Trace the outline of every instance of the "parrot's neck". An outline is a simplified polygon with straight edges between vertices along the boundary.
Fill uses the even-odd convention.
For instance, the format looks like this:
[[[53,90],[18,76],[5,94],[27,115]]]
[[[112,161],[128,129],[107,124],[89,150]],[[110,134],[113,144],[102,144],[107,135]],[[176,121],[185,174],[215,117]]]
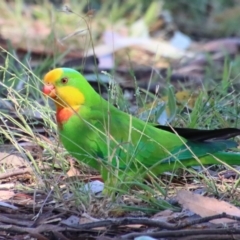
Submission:
[[[57,122],[59,126],[63,126],[61,125],[66,122],[69,118],[75,114],[76,114],[80,107],[78,106],[71,107],[67,107],[57,106],[56,117]]]

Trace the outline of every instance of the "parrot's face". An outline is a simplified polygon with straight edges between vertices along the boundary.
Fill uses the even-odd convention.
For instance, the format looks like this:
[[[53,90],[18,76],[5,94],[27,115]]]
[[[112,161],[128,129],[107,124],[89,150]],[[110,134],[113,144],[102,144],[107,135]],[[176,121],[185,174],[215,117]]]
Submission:
[[[72,73],[64,72],[64,70],[60,68],[57,68],[47,73],[43,79],[44,83],[43,89],[43,93],[53,99],[55,103],[58,108],[69,107],[73,107],[83,105],[85,100],[83,89],[80,89],[79,84],[80,86],[80,81],[79,76],[75,76],[75,73]]]

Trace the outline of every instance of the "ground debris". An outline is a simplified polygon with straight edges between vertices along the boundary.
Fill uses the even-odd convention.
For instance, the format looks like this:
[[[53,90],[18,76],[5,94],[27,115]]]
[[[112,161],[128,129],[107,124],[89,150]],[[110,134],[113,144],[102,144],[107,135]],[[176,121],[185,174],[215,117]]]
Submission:
[[[52,195],[41,192],[37,192],[38,197],[33,201],[28,203],[22,202],[20,198],[15,198],[14,205],[16,209],[11,209],[11,214],[3,210],[9,206],[1,206],[0,211],[0,230],[2,236],[10,236],[14,239],[23,235],[38,239],[54,239],[57,237],[60,239],[86,239],[87,236],[90,239],[98,239],[99,235],[113,239],[133,239],[139,236],[150,236],[156,238],[164,237],[166,239],[174,239],[174,237],[188,237],[193,236],[197,239],[195,236],[207,236],[217,239],[220,233],[230,237],[231,234],[235,236],[240,236],[240,218],[224,213],[202,218],[198,216],[194,218],[187,213],[181,212],[177,213],[167,210],[159,213],[151,217],[131,217],[127,216],[119,218],[100,217],[96,218],[86,213],[67,208],[53,200]],[[214,224],[209,221],[216,219],[223,219],[221,218],[233,219],[234,223]],[[7,202],[12,204],[10,198]]]

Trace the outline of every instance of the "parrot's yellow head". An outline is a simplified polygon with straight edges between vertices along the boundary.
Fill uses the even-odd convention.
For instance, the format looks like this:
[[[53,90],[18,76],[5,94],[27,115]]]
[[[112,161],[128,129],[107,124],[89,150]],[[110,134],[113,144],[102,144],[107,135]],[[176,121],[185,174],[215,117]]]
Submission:
[[[56,105],[57,109],[69,107],[74,108],[84,105],[85,97],[84,93],[86,89],[85,84],[86,81],[81,74],[76,71],[72,69],[66,68],[57,68],[48,72],[45,76],[43,80],[44,82],[43,93],[53,99]]]

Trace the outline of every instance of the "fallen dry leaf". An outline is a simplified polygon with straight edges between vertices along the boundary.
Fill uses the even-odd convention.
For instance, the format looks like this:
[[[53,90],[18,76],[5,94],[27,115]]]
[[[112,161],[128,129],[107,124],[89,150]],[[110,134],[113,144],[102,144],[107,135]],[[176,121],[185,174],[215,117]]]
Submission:
[[[80,175],[80,171],[76,168],[75,168],[73,159],[70,158],[69,161],[70,165],[70,169],[68,170],[67,175],[69,177],[75,176],[79,176]]]
[[[219,39],[211,41],[208,42],[204,44],[199,46],[199,49],[205,52],[228,52],[228,54],[231,54],[238,53],[239,49],[240,39],[238,38],[222,38],[224,39]]]
[[[151,53],[158,55],[175,59],[182,57],[187,54],[188,53],[186,53],[180,49],[178,49],[167,42],[162,40],[156,40],[149,38],[126,37],[119,34],[115,32],[110,31],[106,31],[103,35],[103,37],[105,44],[94,47],[94,51],[90,49],[88,51],[88,56],[90,56],[94,54],[99,57],[111,54],[121,49],[127,48],[130,47],[137,46]]]
[[[11,198],[15,195],[14,191],[8,190],[0,190],[0,199],[1,201],[5,200],[9,200]]]
[[[77,227],[81,225],[82,224],[90,223],[95,222],[100,220],[93,218],[87,214],[85,213],[83,213],[81,217],[78,217],[73,215],[68,218],[65,220],[61,221],[61,223],[69,227]],[[107,228],[103,227],[97,227],[93,229],[100,230],[104,230]]]
[[[4,166],[4,168],[11,168],[18,169],[23,167],[27,167],[28,165],[27,161],[21,157],[20,156],[5,152],[0,152],[0,164]]]
[[[240,217],[240,209],[224,201],[221,201],[214,198],[206,197],[191,192],[186,190],[179,190],[177,194],[177,198],[179,202],[184,208],[188,209],[202,217],[206,217],[215,215],[223,213]],[[209,221],[216,224],[223,223],[235,222],[235,220],[224,218],[220,218],[222,219],[217,219]]]
[[[164,210],[157,213],[150,218],[152,219],[165,222],[169,222],[180,217],[184,217],[185,214],[183,212],[179,213],[181,212],[173,212],[172,210],[166,209],[168,210]]]

